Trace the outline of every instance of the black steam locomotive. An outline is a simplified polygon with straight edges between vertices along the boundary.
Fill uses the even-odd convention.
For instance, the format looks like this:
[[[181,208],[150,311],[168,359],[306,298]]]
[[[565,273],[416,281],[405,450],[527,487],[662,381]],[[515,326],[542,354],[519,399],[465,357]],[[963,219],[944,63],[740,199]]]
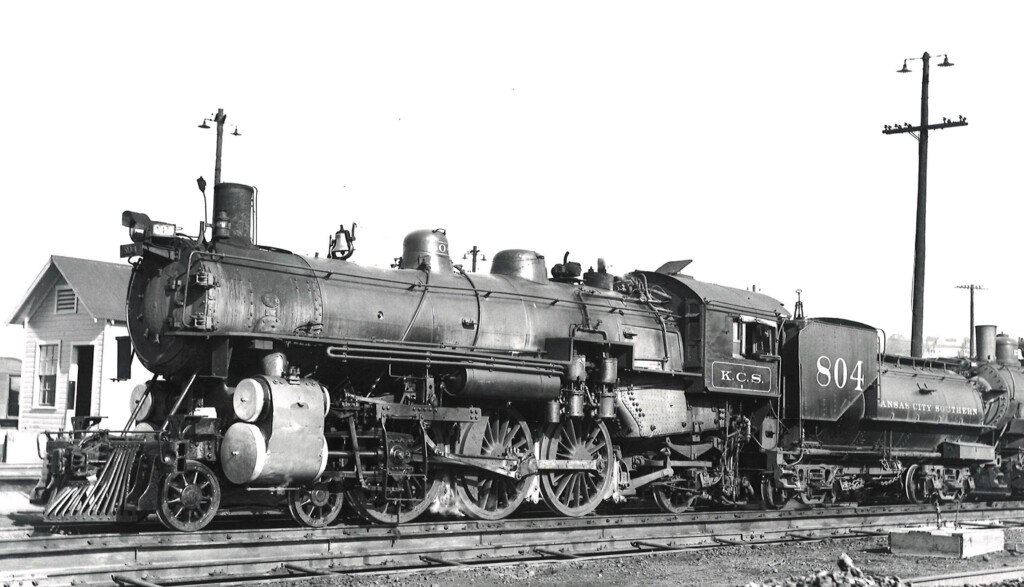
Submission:
[[[133,394],[133,420],[123,432],[79,430],[50,437],[45,473],[33,496],[50,522],[134,520],[154,512],[168,528],[189,531],[205,527],[222,506],[285,506],[299,523],[315,527],[333,522],[345,503],[370,522],[396,524],[414,520],[449,487],[460,511],[475,518],[495,520],[510,516],[526,499],[540,499],[559,516],[586,516],[605,500],[652,499],[663,511],[681,512],[699,503],[761,503],[776,509],[791,499],[814,505],[844,499],[959,500],[972,491],[1008,496],[1021,489],[1024,422],[1015,392],[1024,375],[1010,338],[982,337],[979,362],[946,362],[885,356],[877,330],[848,320],[804,318],[798,302],[795,318],[767,295],[702,282],[682,273],[689,260],[616,277],[599,264],[587,273],[567,256],[548,273],[544,257],[530,250],[505,250],[494,256],[490,274],[467,273],[452,263],[443,229],[410,233],[397,268],[381,269],[351,263],[355,229],[338,231],[325,258],[311,258],[252,243],[252,187],[224,182],[215,186],[212,237],[190,238],[140,213],[124,212],[133,243],[121,248],[134,267],[126,304],[132,348],[155,377]]]

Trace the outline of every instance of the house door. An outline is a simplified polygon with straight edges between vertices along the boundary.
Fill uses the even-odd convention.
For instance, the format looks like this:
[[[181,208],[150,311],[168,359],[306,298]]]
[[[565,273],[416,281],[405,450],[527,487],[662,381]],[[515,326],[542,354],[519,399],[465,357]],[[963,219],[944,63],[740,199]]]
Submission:
[[[75,345],[72,351],[72,366],[69,375],[69,409],[73,407],[75,416],[91,416],[94,351],[94,345]]]

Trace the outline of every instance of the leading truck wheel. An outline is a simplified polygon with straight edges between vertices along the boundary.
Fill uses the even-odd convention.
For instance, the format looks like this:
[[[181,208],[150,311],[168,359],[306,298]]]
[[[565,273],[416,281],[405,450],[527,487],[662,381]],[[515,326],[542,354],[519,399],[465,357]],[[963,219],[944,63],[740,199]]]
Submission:
[[[597,468],[585,470],[573,470],[570,466],[565,469],[545,472],[540,475],[540,488],[546,504],[554,513],[570,517],[584,516],[592,512],[609,493],[613,482],[614,455],[612,442],[607,428],[603,422],[590,419],[582,420],[567,418],[560,423],[549,425],[544,432],[539,446],[542,460],[595,462]]]
[[[531,482],[531,478],[517,480],[504,475],[475,470],[464,474],[455,481],[455,494],[459,509],[474,519],[489,520],[500,520],[512,514],[522,503],[526,497]],[[485,411],[486,419],[482,419],[473,425],[462,440],[459,452],[466,456],[517,459],[533,450],[533,438],[528,424],[517,411],[511,408]]]
[[[191,532],[204,528],[213,520],[219,508],[221,496],[221,489],[215,474],[203,464],[195,461],[186,461],[184,468],[180,471],[173,472],[166,476],[161,485],[160,501],[157,511],[157,517],[167,528],[178,531]]]
[[[344,501],[344,494],[340,492],[333,492],[329,490],[327,483],[319,483],[309,487],[298,488],[289,492],[288,499],[289,510],[294,520],[305,526],[315,528],[325,527],[336,520],[342,508]]]

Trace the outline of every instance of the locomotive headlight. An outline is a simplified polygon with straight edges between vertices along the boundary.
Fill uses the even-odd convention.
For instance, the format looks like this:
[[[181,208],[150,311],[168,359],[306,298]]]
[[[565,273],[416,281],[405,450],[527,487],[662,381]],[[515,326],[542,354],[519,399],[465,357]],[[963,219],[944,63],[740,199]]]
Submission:
[[[176,224],[153,221],[145,214],[129,211],[125,211],[122,216],[122,224],[129,229],[131,239],[135,242],[140,242],[151,237],[174,237],[177,229]]]

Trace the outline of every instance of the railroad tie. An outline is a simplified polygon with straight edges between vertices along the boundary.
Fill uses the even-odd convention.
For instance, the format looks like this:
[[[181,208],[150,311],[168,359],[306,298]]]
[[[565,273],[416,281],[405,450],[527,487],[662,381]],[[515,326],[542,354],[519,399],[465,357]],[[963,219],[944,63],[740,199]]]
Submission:
[[[161,585],[140,579],[137,579],[121,575],[111,575],[112,580],[120,585],[131,585],[137,587],[163,587]]]
[[[634,541],[630,544],[636,548],[644,548],[642,547],[650,548],[658,550],[675,550],[676,548],[665,544],[647,541]]]
[[[335,574],[338,572],[328,569],[319,569],[296,564],[294,563],[285,563],[281,566],[288,570],[304,574],[318,576]]]
[[[464,566],[464,563],[456,561],[447,560],[437,557],[425,555],[421,555],[419,558],[425,562],[447,566]]]
[[[556,557],[566,559],[573,559],[580,558],[576,555],[571,553],[565,552],[561,552],[548,549],[544,548],[534,548],[534,552],[543,555]]]

